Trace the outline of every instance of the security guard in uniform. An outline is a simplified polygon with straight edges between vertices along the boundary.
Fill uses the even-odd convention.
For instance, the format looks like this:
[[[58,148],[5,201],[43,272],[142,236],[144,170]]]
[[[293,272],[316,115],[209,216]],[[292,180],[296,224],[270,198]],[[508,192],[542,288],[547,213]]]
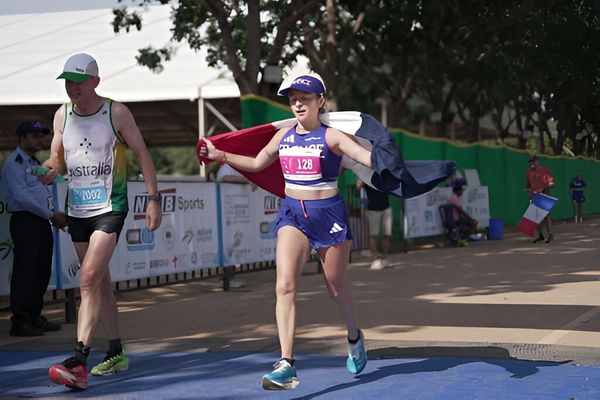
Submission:
[[[48,170],[34,157],[36,153],[44,148],[47,143],[46,136],[51,131],[37,122],[25,122],[17,127],[18,146],[4,162],[1,181],[8,204],[8,211],[12,214],[10,220],[10,231],[14,246],[13,270],[10,289],[11,327],[10,336],[40,336],[46,331],[55,331],[60,329],[60,325],[50,322],[41,314],[44,302],[44,297],[51,275],[53,248],[53,238],[51,224],[62,230],[66,224],[65,214],[54,211],[53,198],[49,188],[37,178]]]

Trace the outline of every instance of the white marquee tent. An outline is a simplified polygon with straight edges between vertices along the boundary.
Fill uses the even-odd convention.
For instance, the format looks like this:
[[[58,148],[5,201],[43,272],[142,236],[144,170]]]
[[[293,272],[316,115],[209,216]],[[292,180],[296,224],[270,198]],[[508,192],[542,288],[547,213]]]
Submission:
[[[11,148],[14,144],[14,129],[21,121],[33,119],[49,124],[58,105],[68,100],[64,88],[64,81],[55,79],[61,72],[65,60],[74,53],[85,52],[94,56],[98,61],[101,79],[98,89],[99,94],[127,103],[134,113],[140,127],[150,145],[195,143],[200,129],[226,131],[239,126],[239,91],[228,70],[209,67],[205,61],[206,52],[193,52],[185,43],[179,44],[175,57],[166,63],[162,73],[153,73],[148,68],[138,65],[135,59],[139,49],[149,46],[159,48],[168,43],[171,34],[170,7],[157,5],[145,8],[142,31],[133,30],[114,34],[112,26],[114,0],[91,0],[81,1],[63,0],[48,2],[21,0],[22,6],[31,6],[27,12],[16,13],[7,10],[9,1],[0,2],[0,148]],[[69,5],[88,9],[69,11],[51,11],[50,4],[59,9],[69,9]],[[199,106],[207,100],[210,113],[199,112]]]

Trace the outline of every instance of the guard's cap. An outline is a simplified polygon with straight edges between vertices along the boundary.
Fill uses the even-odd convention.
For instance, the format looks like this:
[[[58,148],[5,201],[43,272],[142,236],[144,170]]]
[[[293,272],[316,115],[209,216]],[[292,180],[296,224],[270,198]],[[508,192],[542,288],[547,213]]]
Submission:
[[[70,56],[65,63],[62,74],[57,77],[57,79],[63,79],[78,83],[84,82],[92,77],[98,76],[98,66],[96,60],[88,54],[81,53]]]
[[[21,123],[17,128],[16,131],[17,136],[20,137],[28,133],[35,133],[39,132],[45,134],[50,133],[50,129],[42,126],[42,124],[38,121],[29,121]]]

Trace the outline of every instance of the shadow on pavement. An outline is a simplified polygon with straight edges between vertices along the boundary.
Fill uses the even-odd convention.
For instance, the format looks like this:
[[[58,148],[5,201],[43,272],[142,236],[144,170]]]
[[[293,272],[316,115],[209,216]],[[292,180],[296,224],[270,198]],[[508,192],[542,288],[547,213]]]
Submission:
[[[339,384],[299,397],[294,397],[293,400],[305,400],[312,399],[365,385],[370,385],[375,382],[390,377],[417,374],[441,372],[469,364],[478,363],[484,363],[502,368],[510,374],[510,378],[519,379],[534,375],[540,372],[540,367],[557,367],[568,362],[557,363],[553,362],[518,360],[510,357],[505,349],[493,346],[472,348],[473,352],[478,354],[484,358],[464,357],[442,357],[436,353],[445,353],[449,354],[464,353],[465,348],[461,347],[451,348],[444,347],[434,348],[408,348],[380,349],[376,351],[369,351],[369,359],[372,365],[372,358],[379,353],[389,355],[399,350],[407,355],[414,356],[427,353],[431,356],[425,356],[423,360],[403,359],[399,357],[388,357],[400,361],[394,364],[382,366],[372,371],[355,376],[353,381]],[[437,354],[433,358],[431,354]]]

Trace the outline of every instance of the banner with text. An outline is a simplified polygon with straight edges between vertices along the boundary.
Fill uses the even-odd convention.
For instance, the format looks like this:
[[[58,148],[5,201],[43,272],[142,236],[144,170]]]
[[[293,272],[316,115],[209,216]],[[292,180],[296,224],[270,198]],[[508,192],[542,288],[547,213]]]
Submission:
[[[245,185],[230,183],[221,183],[220,188],[220,202],[221,218],[220,222],[222,242],[222,262],[223,266],[246,263],[275,260],[275,249],[276,235],[274,224],[280,200],[277,196],[261,189],[257,189],[250,185]]]
[[[447,187],[443,188],[436,188],[422,195],[409,199],[405,200],[404,234],[406,239],[413,238],[441,235],[443,231],[438,207],[446,203],[452,194],[452,189]],[[484,186],[470,188],[465,186],[463,194],[461,197],[461,204],[465,211],[473,218],[479,221],[478,228],[484,228],[489,226],[489,203],[488,188]]]
[[[163,217],[160,227],[152,232],[146,228],[145,214],[148,203],[144,182],[128,182],[129,210],[114,253],[109,264],[112,282],[170,274],[197,269],[263,261],[275,260],[276,233],[274,229],[274,223],[280,202],[279,198],[261,189],[256,189],[246,184],[219,184],[208,182],[158,182],[162,200],[161,206]],[[73,244],[68,232],[58,231],[55,235],[55,248],[53,273],[50,288],[68,289],[78,287],[81,267]],[[13,244],[10,236],[9,227],[10,214],[6,211],[7,205],[0,191],[0,295],[9,294]],[[57,207],[65,204],[66,183],[56,185],[55,194]]]
[[[217,223],[217,208],[216,187],[215,183],[199,182],[159,182],[159,191],[162,195],[161,205],[163,216],[161,225],[156,231],[151,231],[146,227],[145,214],[148,203],[144,182],[128,182],[129,205],[130,209],[126,219],[114,254],[110,262],[111,281],[121,281],[219,266]],[[62,266],[60,276],[60,288],[64,289],[79,286],[79,265],[70,239],[67,234],[61,241]]]

